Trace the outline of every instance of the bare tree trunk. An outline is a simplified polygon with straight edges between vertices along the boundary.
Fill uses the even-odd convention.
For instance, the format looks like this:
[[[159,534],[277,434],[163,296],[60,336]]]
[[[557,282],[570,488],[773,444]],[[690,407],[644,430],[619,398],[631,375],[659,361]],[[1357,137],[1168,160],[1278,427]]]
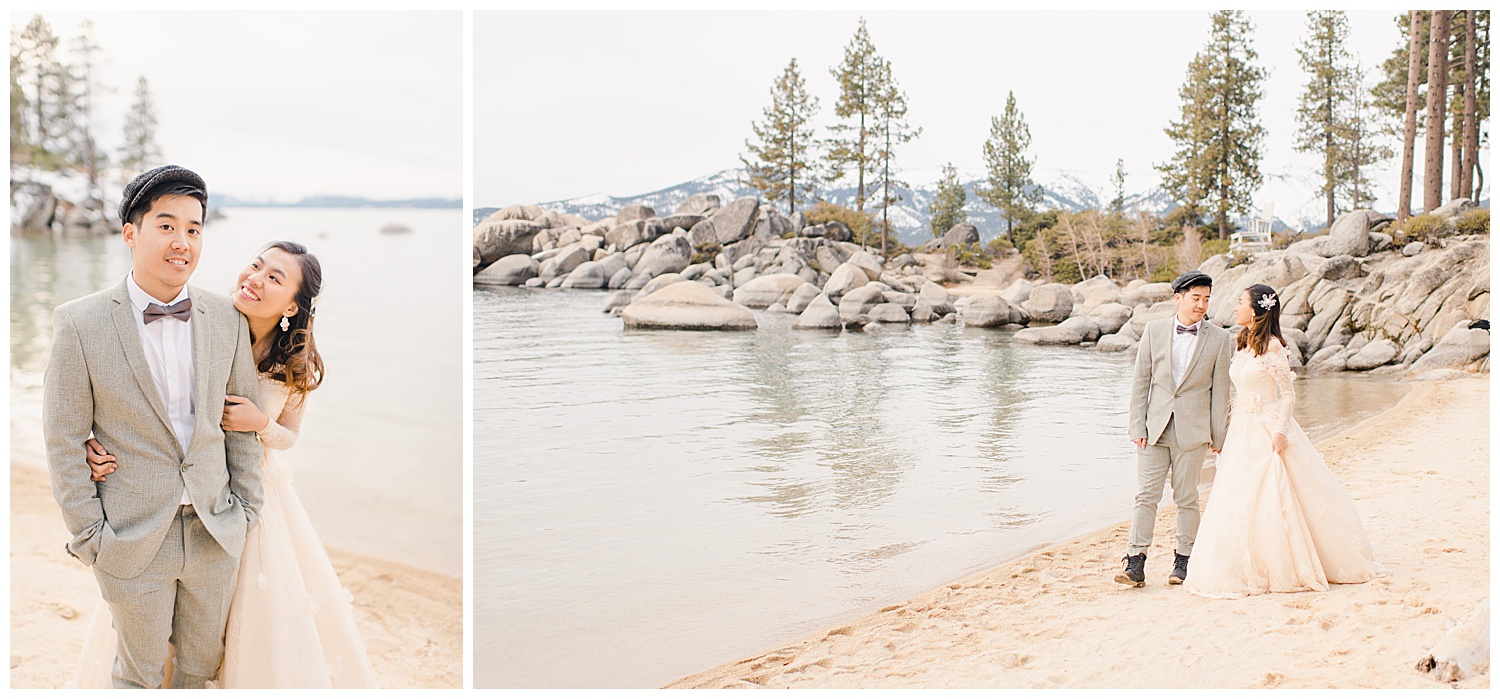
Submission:
[[[1453,114],[1449,132],[1450,152],[1449,157],[1451,161],[1449,178],[1450,183],[1448,200],[1452,200],[1463,196],[1460,192],[1462,173],[1462,162],[1463,146],[1462,137],[1464,124],[1462,111]],[[1454,90],[1456,100],[1469,101],[1468,96],[1464,91],[1464,84],[1458,84]]]
[[[889,223],[888,214],[890,181],[891,135],[891,125],[889,121],[890,117],[887,113],[885,128],[885,143],[883,175],[882,208],[882,229],[881,252],[882,258],[888,258],[886,241],[889,235]]]
[[[1360,115],[1356,111],[1355,122],[1355,128],[1352,141],[1353,172],[1352,197],[1351,211],[1360,210],[1360,174],[1362,127]],[[1331,222],[1329,228],[1331,229]]]
[[[1426,111],[1426,137],[1424,145],[1424,212],[1429,212],[1442,205],[1443,152],[1446,103],[1450,25],[1450,10],[1433,10],[1429,46],[1428,85]]]
[[[1335,186],[1333,172],[1333,132],[1335,120],[1332,85],[1327,85],[1326,90],[1325,107],[1328,121],[1324,125],[1324,181],[1326,205],[1326,228],[1331,230],[1335,216]],[[1333,45],[1329,44],[1326,53],[1331,53]],[[1332,56],[1325,56],[1331,65],[1332,61]]]
[[[1422,28],[1424,13],[1420,10],[1411,10],[1410,15],[1410,33],[1406,109],[1403,138],[1403,154],[1398,209],[1397,214],[1398,222],[1403,221],[1411,215],[1412,185],[1414,170],[1414,153],[1416,126],[1416,114],[1419,95],[1420,73],[1420,57],[1423,50],[1422,41]]]
[[[1182,269],[1185,271],[1197,268],[1201,261],[1201,242],[1202,238],[1196,226],[1191,224],[1184,227],[1184,237],[1177,250],[1179,262],[1183,265]]]
[[[857,209],[862,214],[864,210],[865,196],[865,171],[868,164],[864,161],[866,150],[866,137],[865,115],[862,105],[862,110],[860,114],[860,122],[859,149],[860,147],[858,174]]]
[[[1138,212],[1136,225],[1141,237],[1143,266],[1145,270],[1144,278],[1149,279],[1151,275],[1151,271],[1148,248],[1147,246],[1151,230],[1147,222],[1147,218],[1144,212]]]
[[[1461,196],[1478,200],[1478,191],[1474,186],[1474,174],[1478,164],[1478,134],[1476,76],[1477,64],[1476,54],[1477,34],[1477,10],[1466,10],[1466,45],[1465,52],[1466,70],[1465,95],[1475,96],[1465,101],[1463,138],[1464,150],[1460,190]]]
[[[1070,215],[1060,216],[1060,221],[1068,240],[1079,276],[1081,281],[1088,278],[1085,274],[1078,243],[1073,220],[1073,215],[1069,214]]]

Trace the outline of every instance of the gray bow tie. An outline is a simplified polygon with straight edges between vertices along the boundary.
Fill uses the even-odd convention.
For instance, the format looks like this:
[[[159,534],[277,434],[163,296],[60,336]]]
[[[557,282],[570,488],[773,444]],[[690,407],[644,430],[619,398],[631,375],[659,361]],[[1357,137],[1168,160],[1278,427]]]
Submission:
[[[1186,327],[1179,324],[1176,328],[1176,332],[1179,334],[1189,334],[1196,335],[1198,331],[1197,325],[1196,325]]]
[[[192,305],[191,299],[187,298],[168,306],[155,303],[151,303],[142,311],[144,323],[148,324],[165,317],[172,317],[185,322],[189,320]]]

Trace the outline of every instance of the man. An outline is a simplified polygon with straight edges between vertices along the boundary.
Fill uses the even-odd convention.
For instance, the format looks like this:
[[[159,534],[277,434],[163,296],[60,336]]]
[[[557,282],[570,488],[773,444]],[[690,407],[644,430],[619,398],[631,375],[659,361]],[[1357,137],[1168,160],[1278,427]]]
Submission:
[[[165,166],[141,174],[125,187],[119,211],[123,238],[132,251],[131,273],[118,286],[61,305],[54,311],[54,339],[44,381],[43,424],[53,491],[71,535],[66,551],[93,570],[119,638],[112,675],[116,688],[161,687],[169,648],[175,653],[172,687],[200,688],[217,675],[222,660],[226,618],[247,529],[255,523],[262,498],[259,463],[262,450],[253,432],[224,432],[219,425],[227,393],[260,401],[247,324],[227,298],[186,285],[201,252],[208,189],[200,177],[183,167]],[[91,433],[117,460],[117,470],[105,481],[93,482],[83,446]]]
[[[1151,544],[1157,508],[1169,477],[1177,510],[1175,562],[1168,584],[1181,584],[1187,577],[1188,564],[1200,519],[1198,484],[1202,463],[1209,448],[1218,454],[1226,434],[1230,383],[1228,369],[1235,345],[1227,331],[1204,320],[1212,291],[1212,278],[1197,270],[1186,272],[1172,282],[1177,311],[1173,317],[1147,323],[1138,346],[1129,414],[1129,437],[1137,446],[1139,490],[1135,502],[1127,554],[1114,581],[1134,587],[1145,586],[1145,556]]]

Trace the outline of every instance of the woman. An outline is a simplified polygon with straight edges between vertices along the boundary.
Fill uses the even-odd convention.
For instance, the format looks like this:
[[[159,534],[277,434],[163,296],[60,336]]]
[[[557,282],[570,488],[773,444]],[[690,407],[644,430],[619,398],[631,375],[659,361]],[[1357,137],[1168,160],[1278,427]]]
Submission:
[[[233,298],[234,306],[247,318],[260,382],[264,411],[244,397],[227,396],[221,424],[225,431],[255,431],[265,447],[262,465],[265,497],[258,525],[248,533],[227,623],[224,660],[217,685],[226,688],[374,688],[374,674],[354,621],[351,595],[342,587],[291,483],[291,474],[280,453],[296,443],[307,395],[317,388],[323,376],[323,365],[312,336],[313,314],[322,283],[320,262],[300,244],[278,240],[267,245],[239,275]],[[94,616],[74,681],[78,688],[109,688],[116,644],[107,609],[102,604]],[[86,449],[95,480],[105,480],[116,468],[115,459],[91,438]]]
[[[1231,598],[1268,592],[1325,591],[1330,583],[1361,583],[1386,573],[1376,561],[1355,507],[1292,415],[1295,398],[1287,348],[1279,324],[1281,301],[1272,287],[1257,284],[1244,291],[1235,310],[1236,323],[1242,326],[1229,370],[1236,396],[1210,499],[1199,529],[1187,589],[1204,597]]]

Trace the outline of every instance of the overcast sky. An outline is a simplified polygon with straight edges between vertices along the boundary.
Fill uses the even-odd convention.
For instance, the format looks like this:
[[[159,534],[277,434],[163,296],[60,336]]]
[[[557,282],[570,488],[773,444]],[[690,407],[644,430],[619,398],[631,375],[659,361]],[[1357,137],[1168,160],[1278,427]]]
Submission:
[[[538,202],[593,194],[636,195],[738,165],[752,128],[770,102],[770,85],[795,57],[811,93],[820,99],[819,126],[831,123],[838,89],[829,69],[838,64],[862,14],[878,52],[891,61],[896,78],[908,95],[910,121],[924,133],[897,153],[899,167],[933,169],[950,160],[961,169],[980,170],[991,117],[1002,113],[1008,91],[1013,91],[1029,125],[1036,166],[1092,173],[1103,183],[1119,158],[1124,158],[1129,192],[1143,191],[1159,181],[1151,165],[1168,160],[1173,146],[1162,130],[1180,114],[1178,93],[1189,62],[1208,40],[1209,11],[1039,12],[729,12],[506,13],[474,12],[475,204],[483,207]],[[1258,111],[1267,133],[1261,171],[1318,170],[1316,156],[1293,152],[1294,110],[1305,79],[1295,51],[1306,32],[1302,11],[1250,11],[1258,63],[1269,71]],[[1401,10],[1349,12],[1349,51],[1358,55],[1372,78],[1401,38],[1393,19]]]
[[[99,100],[97,125],[103,144],[112,151],[120,146],[124,112],[133,104],[137,76],[145,75],[154,98],[158,122],[157,138],[166,160],[201,172],[215,192],[239,197],[287,200],[326,194],[388,198],[439,197],[457,199],[462,196],[463,25],[461,12],[49,12],[44,12],[55,34],[72,37],[85,14],[92,20],[104,62],[100,78],[110,89]],[[31,12],[11,13],[12,31],[19,32],[31,18]]]

